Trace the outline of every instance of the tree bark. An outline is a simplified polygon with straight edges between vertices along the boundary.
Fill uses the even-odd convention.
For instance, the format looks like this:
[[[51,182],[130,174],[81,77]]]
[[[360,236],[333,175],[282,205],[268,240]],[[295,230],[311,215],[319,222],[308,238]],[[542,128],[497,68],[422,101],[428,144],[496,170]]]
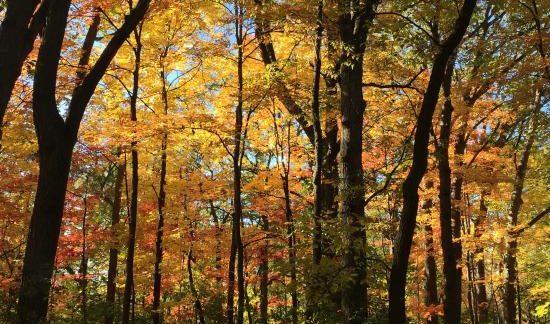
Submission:
[[[359,4],[355,1],[340,1],[338,5],[340,13],[338,19],[338,26],[340,38],[345,49],[342,54],[339,75],[340,94],[341,132],[339,172],[339,187],[340,201],[338,214],[344,230],[343,267],[349,279],[343,283],[341,304],[345,323],[365,323],[367,318],[366,250],[365,207],[365,193],[362,163],[362,142],[363,114],[366,107],[366,103],[363,98],[362,84],[363,68],[363,60],[369,28],[374,18],[374,12],[377,1],[369,1]]]
[[[480,244],[476,247],[474,259],[478,259],[475,264],[477,278],[476,291],[476,297],[478,313],[478,321],[482,324],[488,323],[489,318],[488,313],[488,308],[489,306],[487,297],[485,268],[484,249],[482,244]],[[479,239],[485,230],[486,226],[487,209],[483,193],[480,199],[480,211],[478,217],[475,222],[475,226],[474,235],[476,239]]]
[[[416,221],[418,205],[418,188],[427,168],[428,146],[433,114],[436,106],[448,59],[458,46],[464,35],[476,4],[476,0],[466,0],[461,9],[452,32],[442,45],[434,58],[431,75],[418,118],[413,151],[413,164],[403,184],[403,209],[398,233],[394,250],[389,290],[389,315],[390,323],[406,323],[405,300],[405,291],[408,263]]]
[[[106,301],[108,309],[106,310],[105,317],[105,324],[111,324],[114,322],[115,312],[116,281],[118,262],[118,244],[112,242],[109,251],[109,261],[107,285],[107,292]],[[119,162],[117,168],[117,174],[115,182],[113,202],[111,216],[111,240],[114,240],[116,236],[116,232],[115,232],[120,220],[121,203],[122,191],[122,187],[125,174],[125,165]]]
[[[80,275],[81,301],[81,309],[82,323],[86,324],[88,322],[87,295],[87,287],[88,283],[87,279],[88,269],[87,240],[86,242],[87,236],[87,187],[83,197],[83,202],[84,206],[82,224],[82,251],[80,269],[79,268]]]
[[[506,244],[506,252],[504,260],[506,270],[503,301],[504,307],[504,319],[506,324],[513,324],[517,322],[517,309],[516,305],[517,291],[516,285],[517,281],[517,261],[516,257],[517,249],[517,233],[514,228],[518,225],[518,217],[523,203],[522,194],[529,160],[532,148],[535,141],[536,133],[539,123],[539,114],[542,107],[542,87],[536,90],[534,107],[527,136],[524,150],[521,157],[520,163],[517,167],[516,172],[511,200],[511,206],[508,215],[508,238]]]
[[[8,0],[6,12],[3,20],[0,26],[0,78],[3,82],[0,82],[0,144],[2,139],[3,122],[6,110],[14,87],[17,80],[21,73],[23,64],[28,55],[32,51],[35,40],[39,32],[43,27],[45,22],[46,14],[49,8],[50,0],[45,1],[39,6],[41,0]]]
[[[458,252],[453,241],[454,236],[454,229],[461,228],[456,223],[456,218],[453,217],[451,191],[451,172],[449,160],[449,148],[453,107],[451,100],[451,84],[455,61],[456,54],[453,54],[448,63],[444,79],[442,84],[445,100],[442,112],[439,145],[437,149],[439,176],[440,183],[439,190],[440,209],[441,241],[444,265],[443,270],[445,281],[444,316],[445,323],[460,323],[461,307],[461,270],[457,253]]]
[[[161,322],[162,313],[159,309],[161,292],[161,266],[163,255],[163,249],[162,245],[163,237],[166,199],[166,193],[165,188],[166,184],[167,162],[167,149],[168,135],[167,131],[164,130],[162,134],[161,153],[161,162],[160,171],[159,190],[157,200],[159,217],[157,227],[155,250],[154,282],[153,297],[153,312],[152,319],[154,324],[157,324]],[[161,70],[160,75],[162,86],[161,92],[164,111],[164,115],[167,116],[169,107],[168,92],[166,82],[166,75],[164,61],[167,55],[168,47],[166,47],[161,56]]]
[[[241,238],[241,225],[242,213],[241,190],[241,156],[243,117],[243,30],[242,22],[243,10],[240,0],[235,0],[234,4],[235,10],[235,33],[238,50],[237,64],[238,82],[237,104],[235,114],[234,143],[234,147],[232,155],[233,163],[233,197],[234,211],[232,215],[232,238],[229,265],[228,286],[228,295],[226,316],[228,324],[234,324],[234,297],[235,275],[235,262],[236,260],[238,299],[237,320],[237,324],[243,324],[244,306],[244,250]]]
[[[430,223],[427,223],[424,228],[426,237],[426,247],[425,274],[426,278],[425,287],[425,295],[424,302],[426,306],[435,306],[439,305],[439,301],[437,291],[437,269],[434,246],[433,233],[433,229]],[[433,203],[432,199],[428,198],[424,203],[422,207],[426,213],[430,214]],[[438,324],[439,320],[437,314],[433,314],[426,320],[427,324]],[[426,190],[433,188],[433,181],[428,181],[426,184]]]
[[[323,0],[318,1],[316,23],[315,54],[313,84],[312,95],[312,115],[314,135],[315,163],[315,167],[313,175],[314,195],[314,210],[313,217],[314,225],[312,243],[312,266],[310,283],[308,289],[308,293],[306,309],[306,317],[308,322],[314,322],[315,315],[319,311],[315,305],[315,301],[314,292],[319,289],[316,285],[321,282],[317,274],[319,266],[321,262],[323,248],[322,235],[322,219],[324,196],[322,179],[323,157],[323,136],[321,127],[320,112],[320,90],[321,68],[322,61],[321,56],[321,52],[323,29]]]
[[[82,82],[78,82],[68,109],[69,113],[66,121],[60,116],[55,99],[57,72],[70,3],[69,0],[54,1],[48,13],[49,17],[37,60],[33,91],[33,117],[39,145],[39,179],[24,259],[18,308],[19,323],[40,323],[45,322],[48,308],[48,296],[60,230],[64,202],[73,148],[76,142],[79,126],[86,107],[97,85],[114,56],[131,31],[132,26],[142,19],[150,1],[142,0],[128,16],[125,22],[109,42],[91,71],[83,77]],[[83,48],[83,56],[90,50]]]
[[[130,212],[128,216],[128,237],[127,246],[126,269],[126,274],[124,292],[122,322],[124,324],[130,323],[130,313],[133,308],[134,276],[134,263],[138,209],[139,169],[139,159],[137,147],[137,141],[133,140],[131,144],[132,168],[132,179],[131,184],[132,186],[130,204]],[[136,43],[134,49],[135,60],[133,74],[133,86],[130,98],[130,108],[131,122],[137,123],[137,103],[139,91],[140,73],[142,45],[141,40],[141,26],[134,28],[134,36]]]
[[[291,310],[292,322],[290,323],[297,324],[298,322],[298,304],[297,281],[296,256],[296,236],[294,226],[294,222],[291,207],[289,184],[289,172],[290,164],[287,164],[283,178],[284,193],[285,201],[285,214],[287,225],[287,237],[288,255],[290,268],[291,290]],[[290,161],[290,147],[289,147],[287,160]],[[290,124],[289,126],[289,133],[290,131]],[[288,138],[290,144],[290,138]]]
[[[269,319],[268,310],[268,302],[269,296],[268,292],[269,280],[269,242],[267,234],[269,230],[269,222],[267,216],[262,216],[262,230],[266,233],[264,239],[265,241],[260,251],[260,263],[259,267],[260,283],[260,315],[259,322],[262,324],[267,324]]]

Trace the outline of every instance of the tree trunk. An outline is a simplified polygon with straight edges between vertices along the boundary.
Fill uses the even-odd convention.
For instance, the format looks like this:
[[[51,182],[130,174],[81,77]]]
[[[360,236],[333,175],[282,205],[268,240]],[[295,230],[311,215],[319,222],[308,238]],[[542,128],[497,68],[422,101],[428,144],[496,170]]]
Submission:
[[[517,167],[516,172],[511,200],[511,206],[508,215],[508,239],[506,245],[505,264],[506,272],[504,288],[504,319],[507,324],[513,324],[517,322],[516,302],[517,294],[516,284],[517,282],[517,262],[516,258],[517,248],[517,235],[515,228],[518,224],[518,217],[523,203],[522,196],[525,178],[532,147],[535,141],[536,133],[539,123],[539,113],[542,107],[542,88],[536,89],[534,108],[531,117],[530,125],[524,150],[522,154],[520,163]]]
[[[428,87],[425,93],[417,123],[413,152],[413,164],[403,184],[403,209],[398,233],[394,250],[389,290],[389,315],[390,323],[406,323],[405,300],[405,291],[408,263],[416,221],[418,205],[418,188],[427,168],[428,149],[430,132],[432,125],[432,119],[435,107],[437,103],[441,86],[445,73],[446,66],[449,58],[459,45],[470,21],[476,2],[475,0],[465,0],[451,34],[443,43],[434,59]]]
[[[106,301],[108,309],[106,310],[105,319],[105,324],[113,324],[116,311],[115,305],[116,287],[116,281],[118,261],[118,245],[112,242],[109,251],[109,263],[107,285],[107,292]],[[120,221],[121,202],[122,192],[122,186],[125,174],[125,165],[119,162],[117,168],[117,174],[115,182],[113,203],[111,217],[111,238],[112,240],[117,236],[115,231]]]
[[[340,201],[338,214],[344,230],[343,267],[348,279],[343,284],[341,298],[342,311],[345,323],[364,323],[367,319],[366,249],[365,211],[364,213],[365,195],[362,162],[362,143],[363,113],[366,107],[362,90],[363,60],[368,31],[374,17],[374,7],[378,1],[368,1],[364,4],[357,5],[355,1],[339,1],[340,14],[338,18],[340,39],[345,49],[341,56],[342,63],[339,71],[341,127],[340,157],[339,166],[339,187]]]
[[[0,78],[3,82],[0,82],[0,144],[2,139],[3,122],[6,110],[14,87],[17,80],[21,73],[23,64],[25,60],[33,48],[34,43],[39,31],[44,25],[50,1],[44,1],[37,10],[40,0],[8,0],[6,12],[0,28]]]
[[[232,239],[229,266],[228,286],[227,317],[228,324],[234,323],[234,297],[235,275],[235,259],[237,259],[237,275],[238,297],[237,324],[243,324],[244,306],[244,251],[241,239],[241,225],[242,213],[241,190],[241,156],[243,117],[243,28],[242,23],[243,9],[239,0],[235,0],[235,30],[238,49],[237,65],[238,71],[238,83],[237,104],[235,114],[234,147],[232,156],[234,177],[233,182],[233,196],[234,211],[232,215]]]
[[[87,244],[86,240],[87,236],[87,189],[86,187],[83,199],[84,207],[82,225],[82,253],[81,258],[80,271],[81,305],[81,309],[82,323],[86,324],[88,322],[87,299],[87,283],[88,265]],[[87,186],[87,182],[85,185]]]
[[[87,63],[81,65],[77,75],[77,81],[68,108],[68,114],[65,122],[60,114],[56,102],[56,90],[57,72],[71,0],[59,0],[53,2],[48,13],[49,17],[37,60],[33,91],[33,116],[39,147],[39,178],[24,259],[18,308],[19,323],[45,323],[48,307],[48,297],[62,217],[64,201],[73,149],[77,139],[78,132],[86,107],[98,84],[110,63],[130,33],[144,16],[149,6],[149,0],[140,0],[132,11],[127,15],[124,23],[115,33],[94,65],[87,74],[80,72]],[[88,57],[94,42],[84,42],[81,57]]]
[[[167,131],[163,131],[161,147],[161,161],[158,200],[157,198],[159,216],[158,220],[156,238],[155,251],[154,281],[152,317],[153,323],[157,324],[161,322],[161,311],[159,311],[161,291],[161,266],[163,255],[163,249],[162,245],[163,237],[166,199],[166,193],[165,188],[166,184],[167,162],[167,149],[168,135]],[[160,75],[162,86],[162,98],[164,109],[164,115],[167,116],[169,107],[168,94],[164,64],[164,60],[167,55],[167,48],[161,56],[161,70]]]
[[[289,179],[289,170],[290,166],[288,163],[287,165],[283,179],[285,203],[285,214],[287,225],[287,237],[288,255],[290,268],[291,290],[291,310],[292,322],[290,323],[297,324],[298,322],[298,304],[297,281],[296,256],[296,238],[290,200]],[[290,161],[290,146],[289,148],[287,160]],[[289,126],[289,132],[290,130],[290,124]],[[290,144],[290,138],[288,138]]]
[[[476,291],[476,297],[478,313],[478,320],[480,324],[485,324],[489,322],[488,309],[489,305],[488,303],[486,286],[485,281],[485,268],[484,249],[482,244],[480,244],[476,247],[474,261],[476,258],[475,265],[477,278]],[[482,194],[480,201],[480,212],[475,222],[474,237],[478,240],[484,232],[486,227],[487,207],[485,203],[484,195]]]
[[[451,183],[451,171],[449,161],[449,146],[452,124],[451,126],[453,108],[451,100],[451,84],[455,61],[456,53],[449,60],[443,83],[443,90],[445,98],[441,119],[439,146],[437,150],[439,175],[440,184],[439,189],[440,210],[441,240],[444,264],[443,270],[445,281],[444,315],[445,323],[460,323],[461,307],[461,268],[458,263],[457,256],[457,251],[453,242],[453,229],[458,226],[452,212]]]
[[[268,304],[269,268],[269,242],[268,238],[269,224],[268,218],[266,216],[262,216],[262,230],[266,233],[264,238],[265,242],[261,248],[260,255],[260,263],[259,267],[260,281],[260,315],[259,322],[262,324],[267,324],[269,319],[268,312]]]
[[[192,268],[192,262],[194,262],[193,245],[195,238],[193,222],[190,222],[190,233],[189,231],[190,239],[190,247],[187,256],[187,270],[189,279],[189,283],[192,295],[194,299],[194,303],[193,303],[198,321],[201,324],[206,324],[205,319],[201,301],[197,290],[195,286]]]
[[[437,291],[437,268],[434,248],[433,233],[433,229],[430,223],[428,223],[424,226],[426,238],[426,247],[425,274],[426,278],[425,287],[425,295],[424,302],[426,306],[431,306],[431,307],[439,305],[439,301]],[[432,199],[428,198],[423,204],[422,209],[428,214],[430,214],[433,203]],[[438,324],[439,320],[437,314],[433,314],[426,320],[427,324]],[[426,184],[426,190],[433,188],[433,181],[429,180]]]
[[[134,289],[134,262],[136,239],[136,234],[138,211],[138,195],[139,173],[139,163],[138,156],[137,143],[134,139],[131,144],[132,168],[132,179],[131,184],[132,186],[130,204],[130,213],[128,216],[128,237],[127,246],[126,269],[126,275],[124,293],[122,323],[127,324],[130,322],[130,314],[133,307],[132,296]],[[134,29],[134,36],[136,43],[134,50],[135,60],[133,74],[133,84],[132,93],[130,97],[130,106],[131,122],[137,123],[137,102],[139,90],[141,58],[142,47],[141,40],[141,27]]]

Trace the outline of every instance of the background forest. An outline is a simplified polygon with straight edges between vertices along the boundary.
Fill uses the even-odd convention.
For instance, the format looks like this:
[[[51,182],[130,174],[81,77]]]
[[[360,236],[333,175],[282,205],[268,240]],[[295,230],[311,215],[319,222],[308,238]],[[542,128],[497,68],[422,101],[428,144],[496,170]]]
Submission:
[[[0,0],[0,323],[550,323],[550,115],[549,102],[550,0],[110,0]]]

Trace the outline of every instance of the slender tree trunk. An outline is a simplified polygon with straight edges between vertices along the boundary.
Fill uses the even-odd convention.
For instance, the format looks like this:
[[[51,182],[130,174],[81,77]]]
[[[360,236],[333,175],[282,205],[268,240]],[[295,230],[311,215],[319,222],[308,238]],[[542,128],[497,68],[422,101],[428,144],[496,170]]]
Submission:
[[[424,302],[426,306],[435,306],[439,305],[439,301],[437,291],[437,268],[434,248],[433,229],[430,223],[427,223],[424,228],[426,237],[426,252],[427,254],[425,262],[425,275],[426,279],[425,286],[425,295]],[[428,214],[430,214],[433,203],[432,199],[428,198],[423,204],[422,209]],[[439,320],[437,314],[433,314],[426,320],[427,324],[438,324]],[[429,180],[426,184],[426,189],[429,190],[433,187],[433,181]]]
[[[456,222],[453,227],[452,209],[451,186],[451,172],[449,160],[449,146],[452,124],[451,126],[453,108],[451,100],[451,85],[456,53],[449,60],[445,76],[443,82],[443,90],[445,98],[441,119],[441,123],[438,153],[439,160],[438,163],[440,186],[439,187],[440,213],[441,235],[441,240],[444,264],[443,270],[445,278],[444,317],[446,323],[460,323],[461,305],[461,281],[459,272],[461,271],[457,261],[457,251],[453,242],[453,228],[457,227]]]
[[[289,184],[289,171],[290,165],[287,164],[283,180],[285,203],[285,214],[287,225],[287,242],[290,268],[291,290],[291,308],[292,324],[298,324],[298,304],[297,281],[296,256],[296,238],[294,226],[294,222],[291,208]],[[290,135],[290,125],[288,126],[289,131],[288,135]],[[288,161],[290,161],[290,156],[288,157]],[[289,155],[290,155],[290,146],[289,148]]]
[[[194,262],[193,247],[193,243],[195,239],[194,228],[192,221],[190,227],[190,239],[191,241],[189,250],[187,256],[187,269],[190,287],[192,295],[194,299],[194,303],[193,303],[198,321],[200,324],[204,324],[206,323],[203,309],[198,292],[195,286],[192,268],[192,262]]]
[[[81,305],[81,310],[82,322],[85,324],[88,322],[87,301],[87,283],[88,266],[87,243],[86,241],[87,237],[87,189],[86,187],[83,199],[84,208],[83,212],[82,229],[82,253],[81,258],[80,271]]]
[[[136,234],[138,211],[138,193],[139,171],[139,165],[137,145],[137,141],[133,140],[131,144],[132,168],[132,185],[130,205],[130,213],[128,216],[128,236],[126,266],[126,276],[124,293],[122,324],[128,324],[130,321],[130,313],[133,308],[132,297],[134,289],[134,262],[136,239]],[[132,93],[130,97],[131,122],[137,123],[137,102],[139,90],[141,58],[142,47],[141,40],[141,27],[134,29],[134,36],[136,43],[134,48],[135,62],[133,74],[133,86]]]
[[[314,225],[312,243],[312,262],[311,277],[308,289],[306,316],[308,322],[313,322],[317,316],[315,314],[319,312],[319,306],[316,306],[315,292],[319,290],[318,286],[321,282],[321,278],[317,275],[319,266],[321,262],[323,248],[322,235],[322,219],[324,196],[322,179],[323,157],[323,136],[321,127],[320,112],[320,89],[321,67],[322,61],[321,56],[321,52],[323,29],[323,0],[318,1],[317,16],[317,22],[315,42],[315,54],[313,84],[312,95],[312,115],[314,135],[315,161],[315,167],[313,175],[314,195],[314,216],[313,214]]]
[[[237,324],[243,324],[244,306],[244,251],[241,239],[241,225],[242,213],[241,190],[241,156],[243,117],[243,34],[242,18],[243,16],[243,9],[240,0],[235,0],[235,27],[236,39],[238,50],[237,64],[238,72],[238,83],[237,104],[235,114],[234,145],[233,155],[232,153],[234,177],[233,185],[234,197],[233,196],[234,211],[232,215],[232,240],[229,264],[227,314],[227,320],[229,324],[234,323],[234,297],[235,275],[235,259],[237,259],[237,275],[238,297]]]
[[[477,276],[476,291],[476,297],[478,313],[478,319],[479,323],[484,324],[488,323],[489,318],[488,311],[489,306],[488,303],[486,286],[485,282],[486,278],[485,271],[485,266],[484,249],[482,244],[480,244],[476,247],[474,261],[476,258],[475,264]],[[480,212],[478,217],[475,222],[474,238],[479,239],[485,230],[486,226],[487,209],[483,193],[480,199]]]
[[[538,116],[542,106],[542,88],[536,90],[534,107],[531,118],[529,130],[526,141],[525,147],[521,157],[520,163],[517,168],[512,193],[510,210],[508,214],[508,237],[506,245],[506,253],[504,262],[506,270],[503,301],[504,305],[504,319],[507,324],[513,324],[517,322],[516,302],[517,294],[517,261],[516,257],[517,249],[517,233],[513,230],[518,224],[518,217],[523,203],[522,196],[526,172],[528,168],[528,164],[532,148],[535,141],[536,133],[539,123]]]
[[[265,242],[261,248],[260,255],[260,263],[259,267],[260,281],[260,315],[259,322],[262,324],[267,324],[269,319],[268,312],[268,302],[269,294],[268,296],[269,276],[269,241],[268,239],[269,223],[267,216],[262,216],[262,230],[266,233],[264,238]]]
[[[157,228],[155,256],[154,279],[153,302],[153,312],[152,319],[154,324],[157,324],[161,322],[162,313],[159,309],[161,293],[161,266],[163,255],[163,249],[162,245],[163,237],[166,199],[166,192],[165,188],[166,184],[167,162],[167,149],[168,135],[167,131],[163,131],[161,147],[161,161],[158,199],[158,209],[159,215]],[[167,116],[169,107],[168,94],[165,71],[164,60],[167,55],[167,47],[161,57],[161,70],[160,75],[162,86],[162,100],[164,108],[164,115]]]
[[[120,220],[121,203],[122,191],[122,187],[125,174],[125,165],[119,162],[117,168],[117,174],[115,182],[114,193],[111,217],[111,245],[109,251],[109,263],[107,285],[107,292],[106,301],[108,309],[106,310],[105,319],[105,324],[113,324],[116,311],[115,305],[116,287],[116,281],[118,261],[118,246],[113,241],[116,236],[116,232],[115,232]]]
[[[403,184],[403,209],[401,217],[399,230],[394,249],[389,291],[389,315],[390,323],[406,323],[405,300],[405,291],[408,263],[416,221],[419,195],[418,188],[427,168],[428,149],[430,132],[432,125],[432,117],[437,103],[447,64],[449,58],[459,45],[470,21],[476,2],[475,0],[466,0],[461,9],[452,32],[442,45],[434,59],[428,87],[425,93],[417,123],[413,152],[413,164]]]

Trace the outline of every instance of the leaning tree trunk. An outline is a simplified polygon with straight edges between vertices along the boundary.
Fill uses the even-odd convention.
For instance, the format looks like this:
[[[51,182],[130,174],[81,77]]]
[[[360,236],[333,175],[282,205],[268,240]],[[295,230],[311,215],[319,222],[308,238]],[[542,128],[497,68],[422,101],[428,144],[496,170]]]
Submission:
[[[407,271],[414,230],[416,226],[416,219],[419,201],[418,188],[427,168],[428,149],[430,132],[432,128],[432,119],[449,58],[459,45],[468,26],[476,3],[476,0],[465,0],[451,34],[444,42],[435,56],[428,86],[424,96],[420,112],[417,121],[413,151],[413,164],[403,184],[403,207],[398,234],[394,250],[389,289],[389,315],[390,323],[406,323],[405,300],[405,291]]]
[[[43,1],[41,5],[39,0],[8,0],[5,16],[0,27],[0,81],[0,119],[0,144],[2,139],[2,130],[5,113],[15,84],[22,71],[22,67],[25,60],[33,48],[34,43],[39,31],[43,28],[51,0]]]

